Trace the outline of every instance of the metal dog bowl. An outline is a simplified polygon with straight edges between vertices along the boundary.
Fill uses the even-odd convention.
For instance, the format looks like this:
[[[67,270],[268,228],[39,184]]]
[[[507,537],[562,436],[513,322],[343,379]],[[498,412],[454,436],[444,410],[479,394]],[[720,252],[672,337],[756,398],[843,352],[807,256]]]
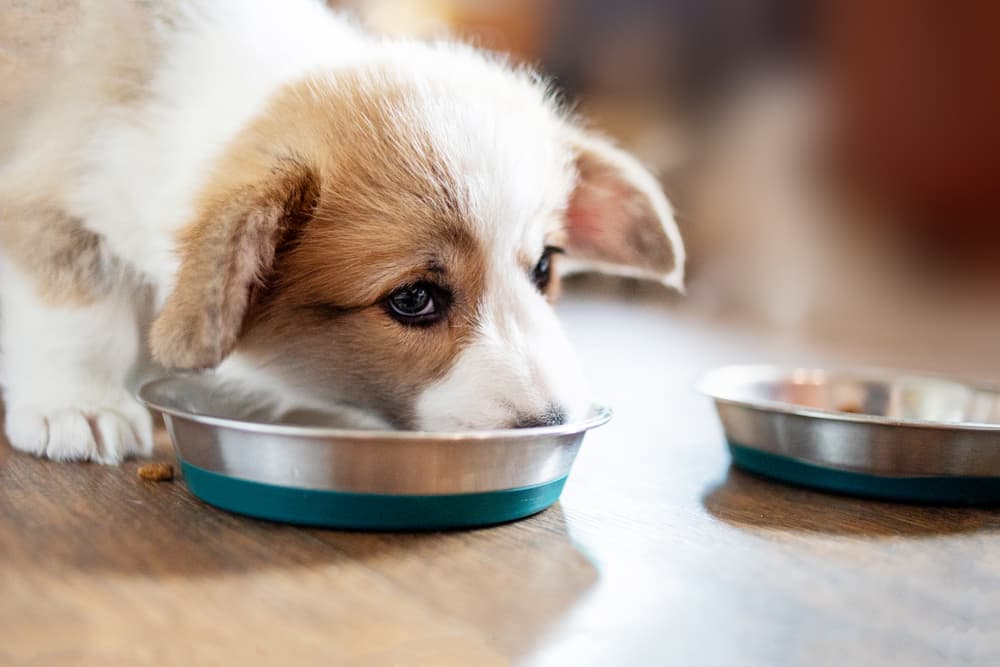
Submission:
[[[188,488],[203,501],[227,510],[265,519],[338,528],[391,530],[456,528],[499,523],[527,517],[552,505],[559,497],[585,433],[611,419],[609,409],[596,406],[587,420],[566,425],[508,430],[447,433],[359,430],[243,421],[225,393],[195,377],[170,377],[146,383],[138,393],[145,405],[162,413],[181,465]]]
[[[885,370],[802,368],[755,365],[722,367],[707,374],[701,382],[701,391],[714,399],[735,466],[788,482],[844,493],[907,501],[958,504],[1000,504],[1000,388],[951,379]]]

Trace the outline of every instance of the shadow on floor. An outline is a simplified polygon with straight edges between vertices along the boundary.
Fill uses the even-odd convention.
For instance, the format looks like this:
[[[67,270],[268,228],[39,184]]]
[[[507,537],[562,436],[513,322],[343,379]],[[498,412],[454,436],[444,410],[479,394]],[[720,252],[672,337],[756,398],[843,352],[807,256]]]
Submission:
[[[363,533],[306,528],[246,518],[211,507],[190,495],[182,479],[158,483],[137,479],[137,461],[115,466],[45,461],[17,453],[0,444],[0,570],[21,573],[25,581],[65,581],[81,574],[97,582],[104,575],[170,582],[177,579],[213,581],[222,576],[273,572],[293,582],[299,573],[318,574],[334,588],[362,579],[384,582],[405,597],[419,599],[437,612],[477,628],[503,653],[517,655],[529,651],[597,581],[598,571],[571,541],[560,504],[524,520],[488,528],[463,531],[415,533]],[[158,460],[173,460],[169,451],[161,446],[157,451]]]
[[[986,530],[1000,530],[1000,510],[992,509],[922,505],[889,502],[839,495],[785,484],[752,474],[731,466],[724,480],[707,491],[702,498],[702,504],[711,515],[724,522],[749,529],[765,529],[821,533],[864,537],[941,535]]]

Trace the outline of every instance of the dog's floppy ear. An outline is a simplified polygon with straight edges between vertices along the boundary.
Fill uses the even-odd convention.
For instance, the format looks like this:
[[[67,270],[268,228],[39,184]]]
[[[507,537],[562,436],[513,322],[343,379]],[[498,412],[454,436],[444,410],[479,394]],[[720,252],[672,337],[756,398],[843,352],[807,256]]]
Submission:
[[[153,325],[150,336],[150,345],[155,359],[163,366],[178,369],[203,369],[217,366],[235,347],[254,290],[266,277],[271,268],[279,245],[309,218],[318,196],[318,185],[312,173],[303,166],[292,164],[273,168],[254,181],[227,188],[204,204],[196,221],[188,227],[180,242],[181,264],[175,287]]]
[[[561,263],[567,273],[582,271],[595,271],[655,280],[679,289],[683,287],[685,251],[670,205],[657,181],[638,161],[603,138],[575,129],[569,135],[576,162],[577,180],[566,212],[566,261]]]

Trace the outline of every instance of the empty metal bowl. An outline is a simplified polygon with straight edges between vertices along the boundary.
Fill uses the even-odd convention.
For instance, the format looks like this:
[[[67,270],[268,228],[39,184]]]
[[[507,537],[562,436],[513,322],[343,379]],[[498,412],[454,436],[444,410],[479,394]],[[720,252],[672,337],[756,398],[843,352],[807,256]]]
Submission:
[[[722,367],[707,374],[701,382],[701,391],[714,399],[734,463],[745,469],[785,481],[840,492],[907,501],[970,504],[1000,504],[1000,388],[961,380],[896,371],[862,368],[833,369],[752,365]]]
[[[148,382],[138,392],[147,407],[162,413],[190,491],[204,501],[230,511],[271,520],[351,529],[442,529],[492,524],[518,519],[539,512],[557,501],[586,432],[609,421],[610,410],[596,406],[585,421],[557,426],[507,430],[446,433],[362,430],[242,421],[230,394],[197,377],[169,377]]]

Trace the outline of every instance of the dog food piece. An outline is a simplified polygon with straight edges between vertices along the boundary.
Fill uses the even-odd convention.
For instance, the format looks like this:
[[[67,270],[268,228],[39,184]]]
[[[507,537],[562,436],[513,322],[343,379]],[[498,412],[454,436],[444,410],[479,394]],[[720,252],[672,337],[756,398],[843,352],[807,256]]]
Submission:
[[[841,412],[853,414],[863,414],[864,411],[860,405],[856,403],[847,403],[838,407],[838,410]]]
[[[153,481],[169,481],[173,479],[174,475],[174,469],[172,465],[168,463],[156,462],[152,462],[140,466],[137,470],[138,475],[141,479]]]

